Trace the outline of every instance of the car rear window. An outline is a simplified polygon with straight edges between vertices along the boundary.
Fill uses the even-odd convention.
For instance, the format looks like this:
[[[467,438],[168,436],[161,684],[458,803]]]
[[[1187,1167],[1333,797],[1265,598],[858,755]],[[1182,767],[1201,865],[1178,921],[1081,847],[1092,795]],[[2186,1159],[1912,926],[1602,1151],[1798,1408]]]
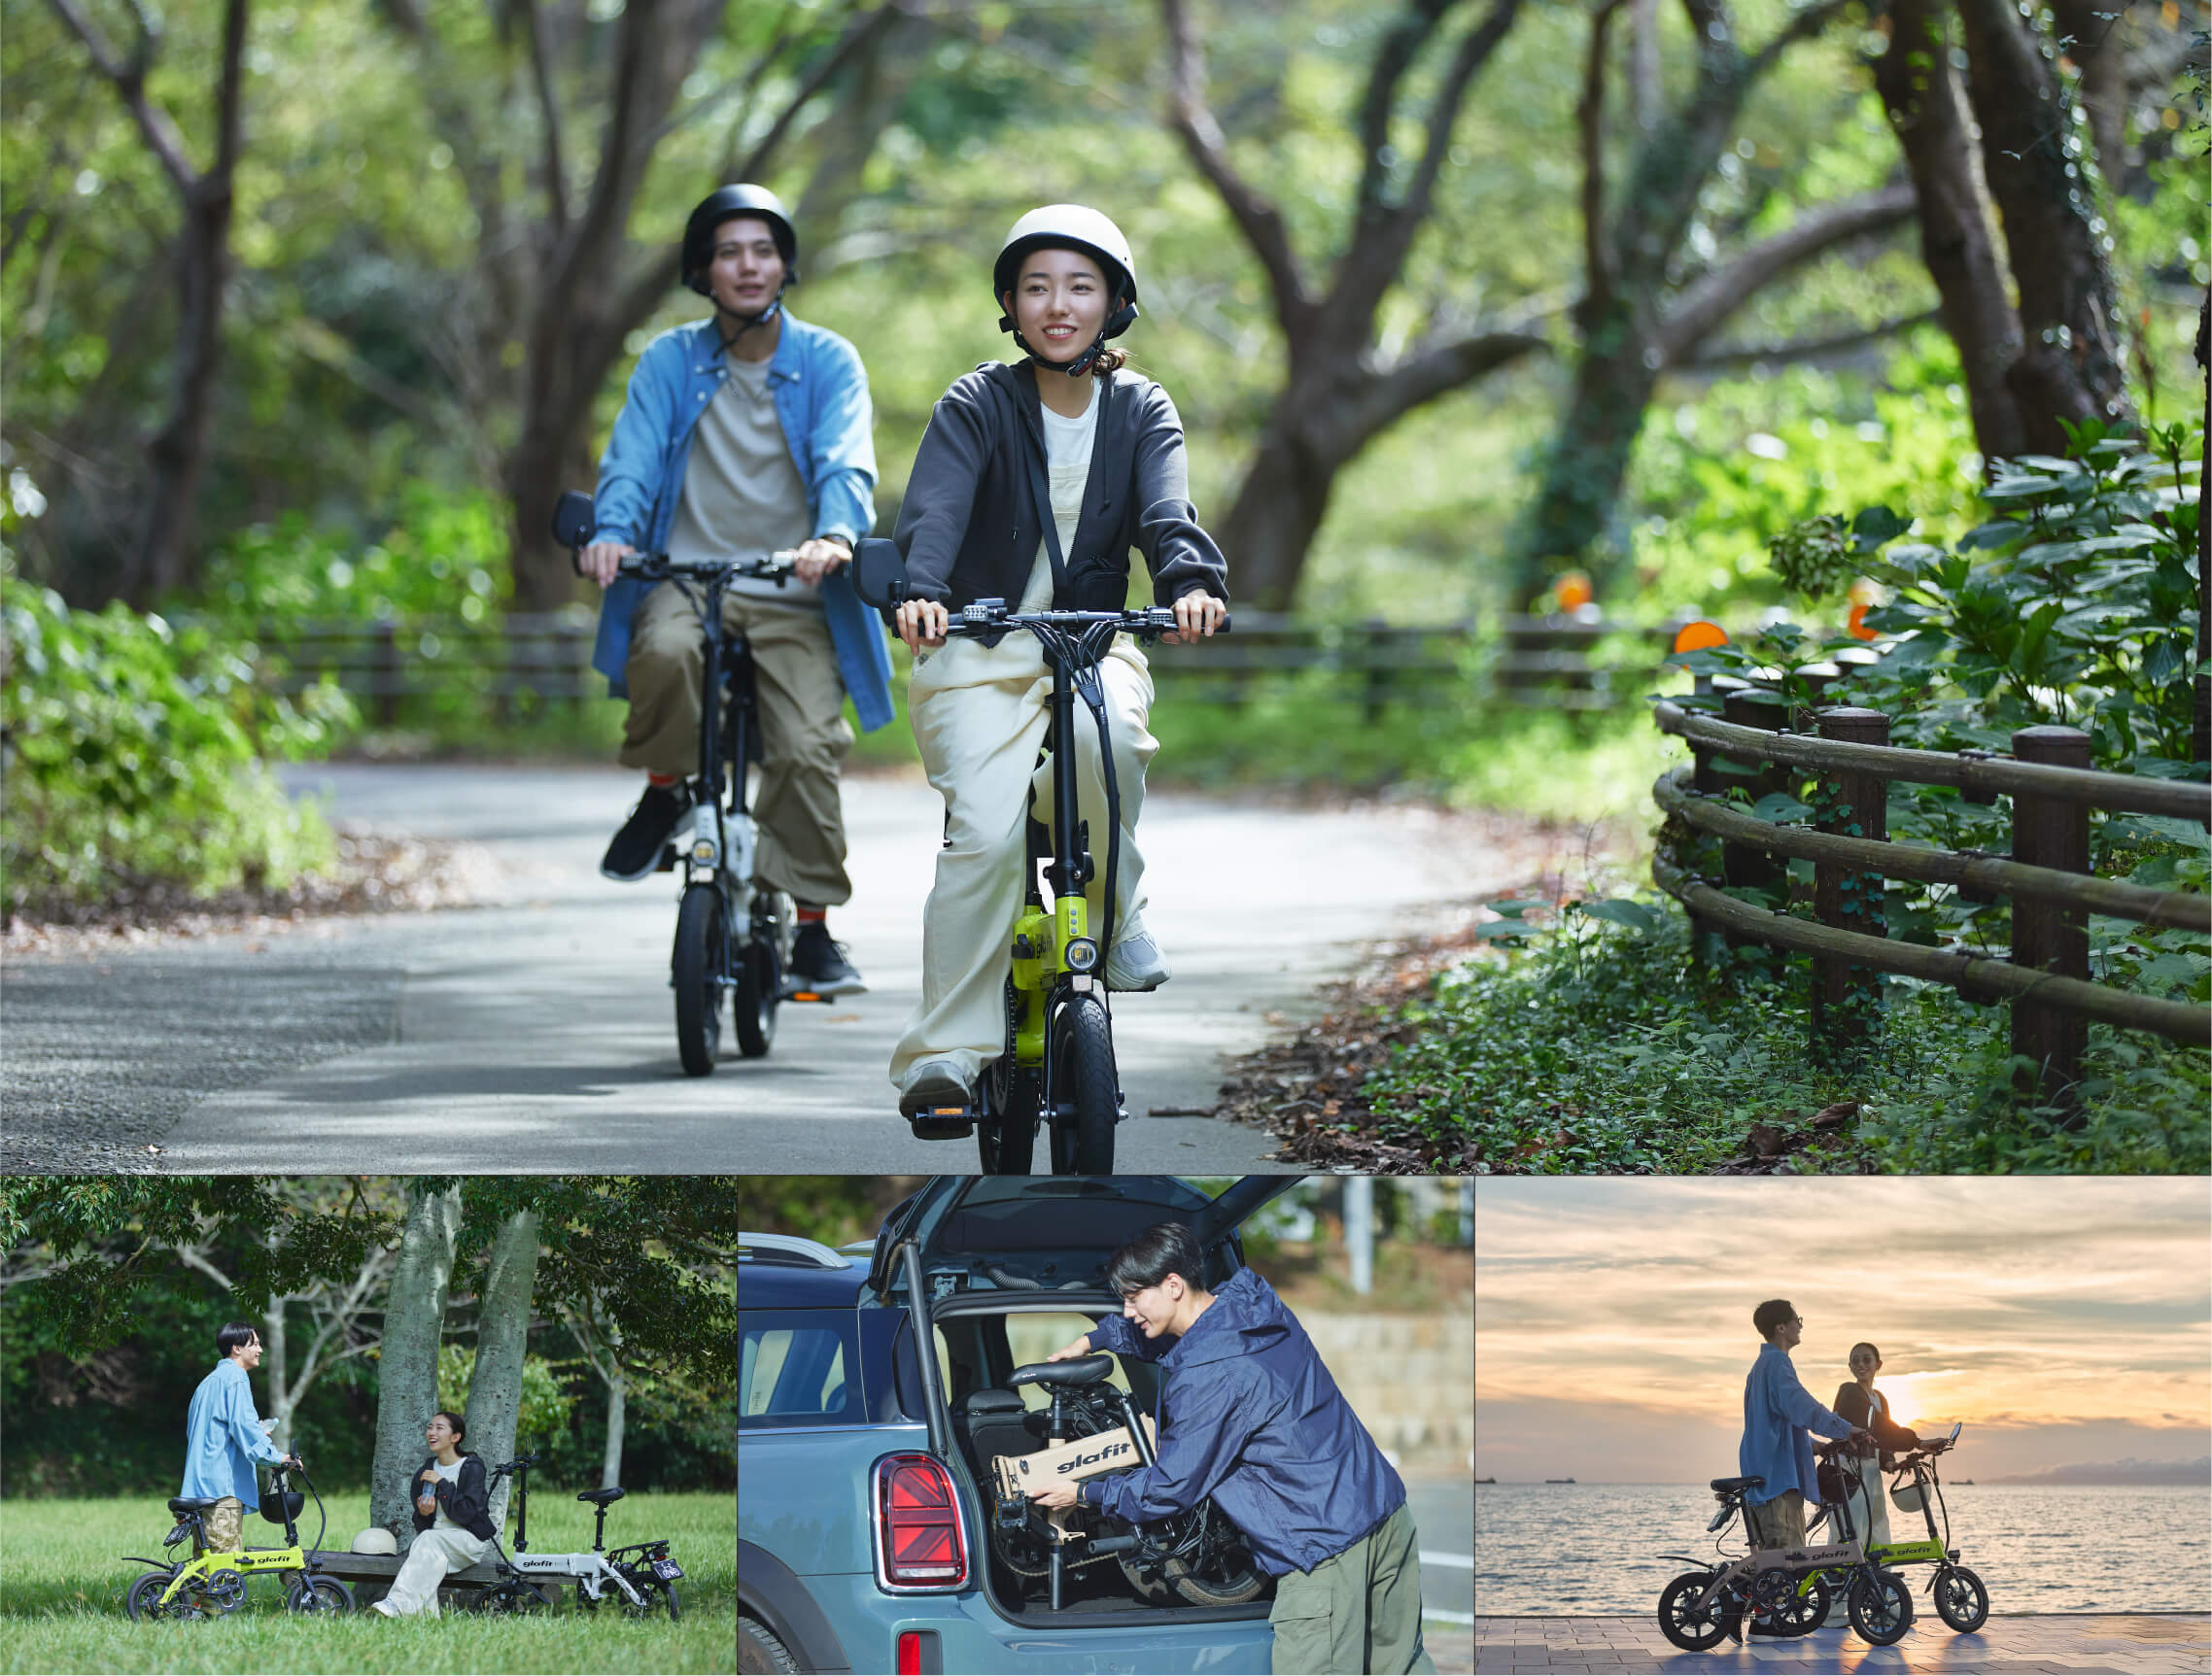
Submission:
[[[863,1419],[852,1317],[848,1312],[751,1312],[742,1317],[740,1327],[739,1419],[741,1426],[813,1423]]]

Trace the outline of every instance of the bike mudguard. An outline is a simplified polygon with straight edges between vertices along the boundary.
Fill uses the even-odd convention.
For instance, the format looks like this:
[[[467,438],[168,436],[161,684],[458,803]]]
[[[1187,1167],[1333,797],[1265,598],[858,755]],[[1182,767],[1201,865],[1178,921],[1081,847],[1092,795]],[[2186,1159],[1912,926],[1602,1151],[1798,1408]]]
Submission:
[[[1075,1483],[1108,1472],[1123,1470],[1142,1463],[1125,1426],[1119,1427],[1027,1454],[994,1456],[994,1473],[1003,1499],[1026,1498],[1029,1488],[1050,1483]],[[1147,1439],[1157,1445],[1157,1429],[1152,1416],[1141,1416]]]

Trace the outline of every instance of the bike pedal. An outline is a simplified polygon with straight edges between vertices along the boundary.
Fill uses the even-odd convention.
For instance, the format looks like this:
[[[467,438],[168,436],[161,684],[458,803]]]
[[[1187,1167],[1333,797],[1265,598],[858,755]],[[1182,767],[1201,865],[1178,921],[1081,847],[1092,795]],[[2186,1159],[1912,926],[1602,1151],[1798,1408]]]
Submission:
[[[973,1106],[949,1104],[933,1107],[924,1112],[911,1115],[908,1120],[916,1138],[926,1140],[958,1140],[972,1137],[977,1112]]]
[[[674,872],[679,865],[679,853],[675,843],[665,843],[654,869],[655,872]]]

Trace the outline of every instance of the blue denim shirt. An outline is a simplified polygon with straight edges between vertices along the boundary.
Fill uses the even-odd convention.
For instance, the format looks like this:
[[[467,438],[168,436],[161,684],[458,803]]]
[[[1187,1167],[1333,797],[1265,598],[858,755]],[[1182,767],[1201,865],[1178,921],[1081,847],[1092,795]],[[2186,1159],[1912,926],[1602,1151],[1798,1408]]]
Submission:
[[[696,424],[727,375],[712,319],[664,331],[640,355],[601,464],[595,499],[596,538],[625,542],[641,551],[663,551],[676,510]],[[807,494],[815,535],[856,540],[874,527],[873,491],[877,475],[872,437],[872,410],[864,369],[853,347],[836,333],[795,319],[786,311],[769,372],[776,413]],[[864,732],[891,721],[890,662],[881,618],[862,605],[843,568],[821,582],[825,616],[842,675]],[[627,697],[625,674],[634,613],[649,585],[619,577],[604,596],[592,666],[608,679],[611,696]]]
[[[180,1496],[189,1498],[236,1496],[249,1512],[259,1508],[256,1461],[279,1462],[284,1456],[260,1430],[246,1370],[227,1357],[204,1378],[191,1398],[188,1418],[188,1454]]]
[[[1271,1576],[1309,1571],[1367,1534],[1406,1500],[1404,1485],[1338,1390],[1304,1330],[1261,1276],[1243,1268],[1215,1291],[1213,1303],[1179,1340],[1146,1339],[1121,1316],[1104,1317],[1089,1336],[1092,1348],[1156,1362],[1162,1369],[1161,1401],[1174,1396],[1172,1424],[1160,1424],[1157,1465],[1086,1482],[1078,1492],[1086,1503],[1136,1523],[1184,1512],[1208,1495],[1244,1536],[1258,1565]]]
[[[1851,1428],[1849,1422],[1819,1403],[1801,1385],[1787,1353],[1771,1342],[1763,1344],[1745,1385],[1745,1428],[1740,1446],[1739,1475],[1763,1477],[1764,1487],[1746,1493],[1745,1502],[1760,1505],[1793,1489],[1801,1492],[1810,1506],[1819,1501],[1815,1458],[1806,1427],[1832,1439],[1846,1437]]]

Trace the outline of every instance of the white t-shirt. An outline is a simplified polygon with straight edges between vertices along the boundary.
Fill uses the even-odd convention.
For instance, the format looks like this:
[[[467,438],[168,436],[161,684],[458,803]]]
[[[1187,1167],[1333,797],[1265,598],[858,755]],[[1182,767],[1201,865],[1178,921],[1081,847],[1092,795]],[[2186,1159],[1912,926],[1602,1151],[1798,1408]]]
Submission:
[[[457,1484],[462,1468],[462,1460],[458,1459],[450,1468],[433,1459],[431,1464],[432,1472],[438,1479]],[[432,1528],[467,1530],[448,1517],[445,1504],[441,1502],[437,1506]]]
[[[1063,561],[1072,561],[1073,542],[1088,483],[1100,406],[1100,381],[1089,377],[1089,400],[1083,414],[1071,419],[1058,415],[1048,405],[1040,404],[1046,449],[1049,493]],[[1045,541],[1040,540],[1031,572],[1018,607],[1020,612],[1035,612],[1051,608],[1054,582]]]

